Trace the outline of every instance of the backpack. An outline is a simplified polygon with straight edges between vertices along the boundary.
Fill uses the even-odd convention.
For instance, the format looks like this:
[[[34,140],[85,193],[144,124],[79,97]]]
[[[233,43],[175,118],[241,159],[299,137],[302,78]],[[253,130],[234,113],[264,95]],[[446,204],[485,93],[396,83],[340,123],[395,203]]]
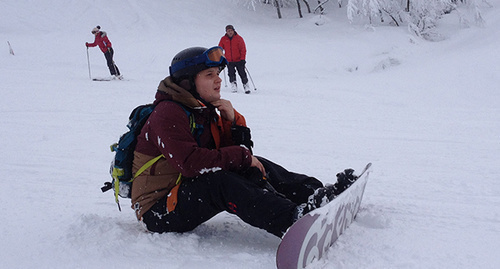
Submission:
[[[103,187],[101,187],[101,191],[105,192],[111,189],[114,190],[115,201],[118,206],[118,208],[121,212],[118,196],[131,199],[131,193],[133,180],[165,155],[162,154],[150,160],[146,163],[132,176],[132,166],[134,157],[134,153],[137,142],[137,138],[150,115],[153,111],[156,105],[154,104],[139,105],[131,112],[127,126],[130,130],[119,137],[119,141],[110,146],[111,151],[116,153],[110,167],[110,173],[112,178],[112,182],[105,182]],[[182,106],[190,121],[191,131],[193,135],[197,129],[198,130],[197,135],[199,136],[203,128],[194,123],[194,115]]]

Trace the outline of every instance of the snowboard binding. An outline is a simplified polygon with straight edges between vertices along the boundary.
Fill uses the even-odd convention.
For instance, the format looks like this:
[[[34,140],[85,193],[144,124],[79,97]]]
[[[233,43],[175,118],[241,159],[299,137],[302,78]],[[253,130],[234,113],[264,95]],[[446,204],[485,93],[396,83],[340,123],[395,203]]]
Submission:
[[[336,175],[337,179],[336,183],[327,185],[323,187],[316,189],[313,194],[308,197],[308,202],[298,205],[294,213],[294,221],[298,220],[306,214],[317,208],[321,207],[327,204],[334,199],[353,184],[359,177],[359,176],[354,175],[354,170],[350,168],[341,172]]]

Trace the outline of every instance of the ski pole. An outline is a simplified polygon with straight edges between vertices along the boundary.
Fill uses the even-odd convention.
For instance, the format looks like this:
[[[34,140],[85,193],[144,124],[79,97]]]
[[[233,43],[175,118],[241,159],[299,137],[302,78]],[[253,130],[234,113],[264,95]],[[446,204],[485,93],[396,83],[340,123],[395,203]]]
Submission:
[[[225,74],[226,69],[224,69],[223,72],[224,80],[224,84],[226,88],[227,86],[226,72]]]
[[[13,50],[9,41],[7,41],[9,48],[9,52],[11,55],[15,55]]]
[[[247,67],[245,65],[245,69],[248,74],[249,77],[254,87],[254,91],[256,91],[257,90],[253,80]]]
[[[91,76],[90,62],[89,57],[88,46],[87,48],[87,55],[88,67],[89,75],[89,79],[92,79]]]

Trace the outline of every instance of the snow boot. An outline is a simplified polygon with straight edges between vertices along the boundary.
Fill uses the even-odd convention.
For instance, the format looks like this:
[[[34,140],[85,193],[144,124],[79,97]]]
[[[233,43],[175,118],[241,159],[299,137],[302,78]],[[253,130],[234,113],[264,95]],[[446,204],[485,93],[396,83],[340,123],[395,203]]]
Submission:
[[[251,90],[250,92],[250,88],[248,84],[249,83],[247,83],[243,85],[244,91],[246,94],[250,94]]]
[[[341,193],[354,183],[359,177],[353,174],[354,170],[352,169],[345,169],[344,171],[337,174],[337,182],[334,184],[329,184],[324,187],[319,188],[315,190],[313,194],[308,197],[308,201],[299,205],[295,208],[294,215],[294,222],[308,213],[317,208],[321,207],[325,205],[337,197]]]
[[[354,175],[354,170],[352,169],[345,169],[344,171],[337,174],[337,182],[333,185],[337,185],[335,186],[336,190],[337,188],[336,195],[338,195],[345,190],[355,182],[358,178],[358,176]]]
[[[231,91],[234,93],[238,92],[237,91],[237,82],[235,81],[233,82],[231,82]]]
[[[295,208],[294,215],[294,222],[301,218],[306,214],[314,210],[315,209],[325,205],[336,197],[335,192],[335,184],[333,185],[329,185],[316,189],[313,194],[308,197],[308,201],[299,205]]]

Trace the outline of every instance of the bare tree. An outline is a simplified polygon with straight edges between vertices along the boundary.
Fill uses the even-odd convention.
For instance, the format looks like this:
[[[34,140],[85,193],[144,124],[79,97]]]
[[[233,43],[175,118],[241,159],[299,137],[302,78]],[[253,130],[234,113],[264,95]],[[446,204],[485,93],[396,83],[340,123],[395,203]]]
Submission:
[[[314,10],[314,12],[320,11],[320,14],[324,14],[323,13],[325,9],[323,6],[328,2],[330,1],[328,0],[322,0],[324,1],[317,0],[318,4],[317,6]]]
[[[301,9],[300,1],[298,0],[296,0],[298,11],[300,19],[301,18],[303,18],[302,12]]]
[[[307,8],[309,14],[310,12],[311,14],[311,11],[309,3],[308,4],[307,0],[303,0],[303,1],[305,4]]]
[[[278,17],[278,19],[281,19],[282,17],[279,2],[278,4],[278,0],[274,0],[274,5],[276,6]]]

